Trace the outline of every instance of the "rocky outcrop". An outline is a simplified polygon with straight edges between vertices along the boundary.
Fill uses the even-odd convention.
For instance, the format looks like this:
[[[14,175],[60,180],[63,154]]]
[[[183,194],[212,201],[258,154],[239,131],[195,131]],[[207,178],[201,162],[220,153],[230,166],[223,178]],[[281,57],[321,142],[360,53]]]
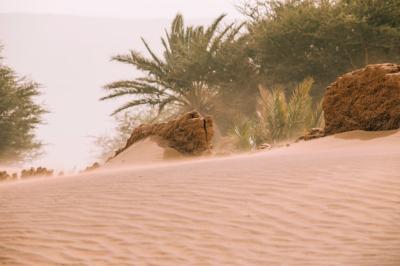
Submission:
[[[268,144],[269,143],[264,143],[259,145],[258,145],[256,149],[259,150],[268,150],[272,149],[272,145]]]
[[[96,162],[91,165],[86,167],[82,172],[88,172],[93,171],[99,168],[100,166],[101,165],[97,162]]]
[[[323,107],[325,119],[325,134],[331,134],[354,130],[364,130],[371,131],[396,129],[400,128],[400,65],[392,64],[375,64],[346,74],[340,77],[327,88],[323,102]]]
[[[134,130],[125,147],[117,151],[116,156],[133,144],[148,137],[152,136],[158,137],[163,144],[176,150],[184,154],[198,155],[210,149],[211,147],[211,141],[214,134],[213,124],[211,117],[202,117],[196,110],[182,115],[175,119],[167,122],[151,124],[143,124],[136,128]]]

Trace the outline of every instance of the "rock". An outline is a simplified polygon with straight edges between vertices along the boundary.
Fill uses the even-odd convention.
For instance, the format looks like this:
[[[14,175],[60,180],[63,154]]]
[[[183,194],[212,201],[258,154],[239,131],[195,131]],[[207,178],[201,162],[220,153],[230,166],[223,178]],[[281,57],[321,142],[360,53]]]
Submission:
[[[186,154],[198,155],[211,149],[211,141],[214,134],[212,117],[202,117],[196,110],[182,115],[177,118],[167,122],[151,124],[143,124],[136,128],[134,130],[127,142],[126,146],[116,152],[116,156],[133,144],[145,138],[152,136],[159,137],[161,142],[162,142],[167,146],[173,148],[181,153]]]
[[[91,165],[85,168],[82,172],[88,172],[98,169],[100,166],[101,165],[97,162],[96,162]],[[63,172],[62,174],[64,174]]]
[[[273,147],[271,145],[267,143],[262,143],[264,144],[260,144],[257,148],[257,150],[269,150]]]
[[[301,140],[305,140],[305,141],[317,138],[324,137],[325,135],[325,130],[321,128],[312,128],[308,130],[307,130],[306,134],[297,139],[296,142],[300,141]]]
[[[400,65],[392,64],[375,64],[346,74],[340,77],[327,88],[323,101],[323,107],[325,119],[325,134],[332,134],[354,130],[364,130],[368,131],[389,130],[400,128]]]

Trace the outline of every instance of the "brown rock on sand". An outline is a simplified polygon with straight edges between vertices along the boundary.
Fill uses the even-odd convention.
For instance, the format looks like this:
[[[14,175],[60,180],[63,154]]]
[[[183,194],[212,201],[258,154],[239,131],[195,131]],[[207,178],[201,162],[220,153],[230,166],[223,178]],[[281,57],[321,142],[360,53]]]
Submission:
[[[306,133],[302,136],[295,141],[297,142],[301,140],[305,140],[306,141],[318,138],[324,137],[325,135],[325,130],[321,128],[310,128],[312,129],[308,129]]]
[[[323,107],[326,125],[325,130],[325,134],[331,134],[354,130],[364,130],[371,131],[396,129],[400,128],[400,65],[392,64],[375,64],[346,74],[340,77],[327,88],[323,102]]]
[[[133,144],[150,136],[155,136],[160,138],[161,142],[165,142],[165,145],[174,149],[184,154],[192,154],[197,155],[203,153],[211,148],[211,141],[214,134],[213,123],[211,117],[202,117],[197,111],[193,111],[184,114],[173,120],[164,123],[146,124],[141,125],[134,130],[125,147],[116,152],[116,156],[125,150]]]

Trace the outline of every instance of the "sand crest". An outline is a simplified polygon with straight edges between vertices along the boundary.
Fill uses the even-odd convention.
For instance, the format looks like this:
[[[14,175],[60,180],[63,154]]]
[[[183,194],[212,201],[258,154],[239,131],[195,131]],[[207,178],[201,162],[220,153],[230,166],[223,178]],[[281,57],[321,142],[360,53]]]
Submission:
[[[130,169],[91,173],[79,176],[32,180],[0,184],[0,265],[7,265],[369,265],[400,265],[400,131],[371,134],[359,131],[341,134],[255,154],[154,166],[150,165]]]
[[[120,167],[139,166],[163,163],[167,161],[171,162],[172,161],[185,158],[179,152],[162,144],[160,140],[155,137],[149,137],[136,143],[135,143],[115,157],[111,159],[102,166],[101,169],[122,168]]]

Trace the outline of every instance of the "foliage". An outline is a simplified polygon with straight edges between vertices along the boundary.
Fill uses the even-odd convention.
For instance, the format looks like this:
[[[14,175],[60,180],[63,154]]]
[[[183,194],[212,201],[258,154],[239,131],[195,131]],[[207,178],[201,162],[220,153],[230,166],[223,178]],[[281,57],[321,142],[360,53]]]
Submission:
[[[380,63],[389,61],[395,63],[400,63],[400,3],[396,0],[340,0],[336,1],[322,0],[288,0],[284,1],[271,0],[267,1],[255,1],[243,5],[242,10],[249,18],[249,33],[247,37],[249,41],[253,59],[261,74],[267,78],[270,84],[291,84],[299,82],[308,76],[314,77],[320,95],[323,88],[341,74],[364,66],[371,63]]]
[[[323,100],[322,99],[316,103],[312,109],[311,116],[311,118],[307,126],[307,129],[314,128],[324,128],[325,124],[323,108],[322,109],[322,104]]]
[[[13,70],[0,62],[0,163],[7,163],[16,162],[33,157],[42,144],[35,139],[34,129],[41,123],[42,114],[46,112],[42,107],[35,102],[35,97],[39,96],[39,85],[36,83],[23,78],[19,78]]]
[[[250,150],[255,148],[255,127],[253,121],[248,119],[247,118],[242,116],[242,117],[236,119],[236,122],[235,122],[230,135],[233,139],[236,149],[241,150]]]
[[[140,105],[157,106],[161,112],[166,105],[174,105],[179,109],[189,110],[196,109],[203,114],[209,112],[213,104],[213,98],[217,96],[218,82],[218,68],[215,60],[223,47],[225,43],[233,42],[241,27],[232,23],[220,30],[220,25],[225,15],[219,16],[209,27],[197,26],[185,26],[182,15],[178,14],[173,21],[170,30],[166,32],[166,37],[161,39],[164,50],[162,59],[156,55],[144,39],[141,39],[150,55],[150,59],[133,50],[128,55],[118,55],[112,58],[116,61],[131,65],[144,72],[146,76],[132,80],[117,81],[106,85],[105,89],[109,90],[110,94],[102,98],[102,100],[128,95],[133,95],[134,99],[116,110],[115,113],[131,107]]]
[[[288,102],[283,88],[277,88],[270,90],[260,87],[260,96],[258,100],[258,111],[259,125],[257,137],[259,142],[270,142],[275,143],[284,140],[290,140],[297,137],[303,133],[305,129],[312,127],[318,127],[321,122],[322,112],[321,104],[319,103],[315,106],[312,105],[312,99],[310,95],[310,91],[314,81],[310,78],[307,78],[296,87],[293,91]]]
[[[254,143],[273,142],[291,139],[302,133],[305,128],[315,127],[324,124],[320,99],[326,86],[343,73],[373,63],[389,62],[400,63],[400,3],[395,0],[245,0],[240,9],[247,16],[246,27],[234,23],[222,26],[223,14],[207,27],[199,26],[185,26],[182,15],[177,15],[162,40],[163,47],[162,56],[156,55],[145,40],[143,41],[148,53],[147,57],[133,50],[129,54],[115,56],[113,60],[136,67],[144,73],[143,77],[132,80],[116,81],[105,86],[109,94],[101,99],[108,99],[130,95],[133,99],[115,112],[142,105],[156,108],[160,111],[168,107],[175,113],[196,109],[204,115],[212,115],[221,134],[235,136],[239,148],[250,149]],[[304,77],[313,77],[315,81],[308,79]],[[263,88],[275,88],[270,91]]]
[[[263,131],[266,140],[270,140],[274,141],[284,139],[287,132],[288,109],[285,94],[283,88],[277,88],[270,91],[264,88],[260,88],[260,97],[258,105],[259,109],[258,113]]]

